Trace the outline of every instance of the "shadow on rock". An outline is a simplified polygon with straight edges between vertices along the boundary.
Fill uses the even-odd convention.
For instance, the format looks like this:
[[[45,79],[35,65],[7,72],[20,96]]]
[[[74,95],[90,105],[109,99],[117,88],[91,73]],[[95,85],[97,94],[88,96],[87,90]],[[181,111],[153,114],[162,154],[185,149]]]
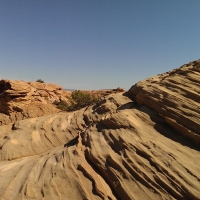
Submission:
[[[68,149],[68,147],[76,145],[78,141],[78,136],[74,138],[65,144],[64,143],[64,147],[67,147]]]

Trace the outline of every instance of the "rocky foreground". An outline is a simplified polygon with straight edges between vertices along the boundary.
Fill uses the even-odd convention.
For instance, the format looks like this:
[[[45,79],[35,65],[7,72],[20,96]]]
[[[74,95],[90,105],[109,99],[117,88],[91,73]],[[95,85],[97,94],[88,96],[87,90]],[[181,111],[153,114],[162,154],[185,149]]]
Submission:
[[[147,79],[136,84],[126,93],[111,94],[101,99],[97,104],[78,111],[68,113],[64,112],[23,120],[0,127],[0,200],[30,200],[35,199],[56,200],[111,199],[131,200],[168,199],[189,199],[193,200],[200,199],[200,125],[200,59],[173,71]]]

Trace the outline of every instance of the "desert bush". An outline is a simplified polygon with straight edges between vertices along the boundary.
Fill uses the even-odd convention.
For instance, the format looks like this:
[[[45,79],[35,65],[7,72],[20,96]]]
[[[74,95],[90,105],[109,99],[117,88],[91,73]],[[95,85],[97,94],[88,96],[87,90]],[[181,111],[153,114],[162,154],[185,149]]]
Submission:
[[[68,110],[69,105],[66,101],[60,100],[62,101],[54,101],[54,103],[57,107],[57,108],[61,110],[66,111]]]
[[[68,99],[69,103],[65,102],[66,101],[54,102],[54,103],[57,107],[58,108],[65,111],[71,111],[78,110],[84,107],[91,105],[96,102],[97,102],[98,99],[88,93],[81,92],[80,90],[74,90],[76,91],[72,92],[71,97],[68,97]]]
[[[76,91],[72,92],[71,98],[68,98],[70,103],[69,110],[70,111],[77,110],[87,106],[91,105],[97,101],[98,99],[88,93],[81,92],[80,90],[74,90]]]
[[[41,79],[37,79],[36,82],[44,83],[45,82]]]

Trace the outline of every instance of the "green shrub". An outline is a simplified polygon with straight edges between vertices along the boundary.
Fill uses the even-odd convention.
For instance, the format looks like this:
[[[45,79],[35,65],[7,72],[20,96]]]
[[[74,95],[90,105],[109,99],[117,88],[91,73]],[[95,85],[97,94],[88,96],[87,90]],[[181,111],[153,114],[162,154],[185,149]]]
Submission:
[[[59,101],[55,101],[54,103],[57,107],[57,108],[61,110],[66,111],[68,110],[69,105],[66,101],[60,100],[62,101],[57,102]]]
[[[71,97],[68,97],[69,103],[65,102],[66,101],[54,102],[54,104],[58,106],[56,107],[58,108],[65,111],[71,111],[78,110],[84,107],[91,105],[96,102],[97,102],[98,99],[88,93],[81,92],[80,90],[74,90],[76,91],[72,92]]]
[[[37,79],[36,82],[44,83],[45,82],[41,79]]]

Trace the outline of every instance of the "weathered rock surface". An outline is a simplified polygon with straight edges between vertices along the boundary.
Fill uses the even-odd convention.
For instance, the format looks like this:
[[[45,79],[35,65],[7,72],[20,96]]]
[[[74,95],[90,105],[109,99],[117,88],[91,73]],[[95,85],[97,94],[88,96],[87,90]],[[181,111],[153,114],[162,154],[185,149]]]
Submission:
[[[129,91],[133,99],[135,99],[138,103],[146,105],[159,113],[159,115],[163,117],[165,121],[187,137],[200,144],[200,60],[198,60],[185,65],[180,68],[174,70],[145,80],[138,83],[132,87]]]
[[[107,199],[132,200],[183,199],[200,200],[200,149],[199,145],[192,141],[188,140],[184,133],[180,134],[181,130],[169,123],[166,119],[167,111],[161,115],[156,109],[154,110],[140,101],[137,95],[144,87],[135,86],[130,90],[136,101],[132,100],[123,93],[112,94],[104,98],[95,105],[70,113],[65,112],[24,120],[4,126],[0,126],[0,200],[22,200],[39,199],[50,200],[48,199],[60,200]],[[194,127],[193,133],[198,134],[199,129]],[[192,81],[189,88],[195,88],[197,81],[193,85]],[[194,108],[191,113],[193,113],[198,117],[198,113]],[[181,114],[186,117],[191,108],[189,106],[188,111],[185,115]],[[177,100],[173,110],[179,105]],[[199,101],[195,102],[199,107]],[[162,87],[157,84],[159,89]],[[177,93],[179,96],[180,89]],[[155,99],[159,97],[154,96]]]
[[[23,119],[35,117],[53,113],[57,113],[59,110],[52,103],[55,101],[65,100],[67,101],[66,97],[70,92],[65,91],[59,86],[51,84],[35,82],[30,82],[28,83],[23,81],[1,80],[0,83],[0,125],[4,125],[13,122]]]

